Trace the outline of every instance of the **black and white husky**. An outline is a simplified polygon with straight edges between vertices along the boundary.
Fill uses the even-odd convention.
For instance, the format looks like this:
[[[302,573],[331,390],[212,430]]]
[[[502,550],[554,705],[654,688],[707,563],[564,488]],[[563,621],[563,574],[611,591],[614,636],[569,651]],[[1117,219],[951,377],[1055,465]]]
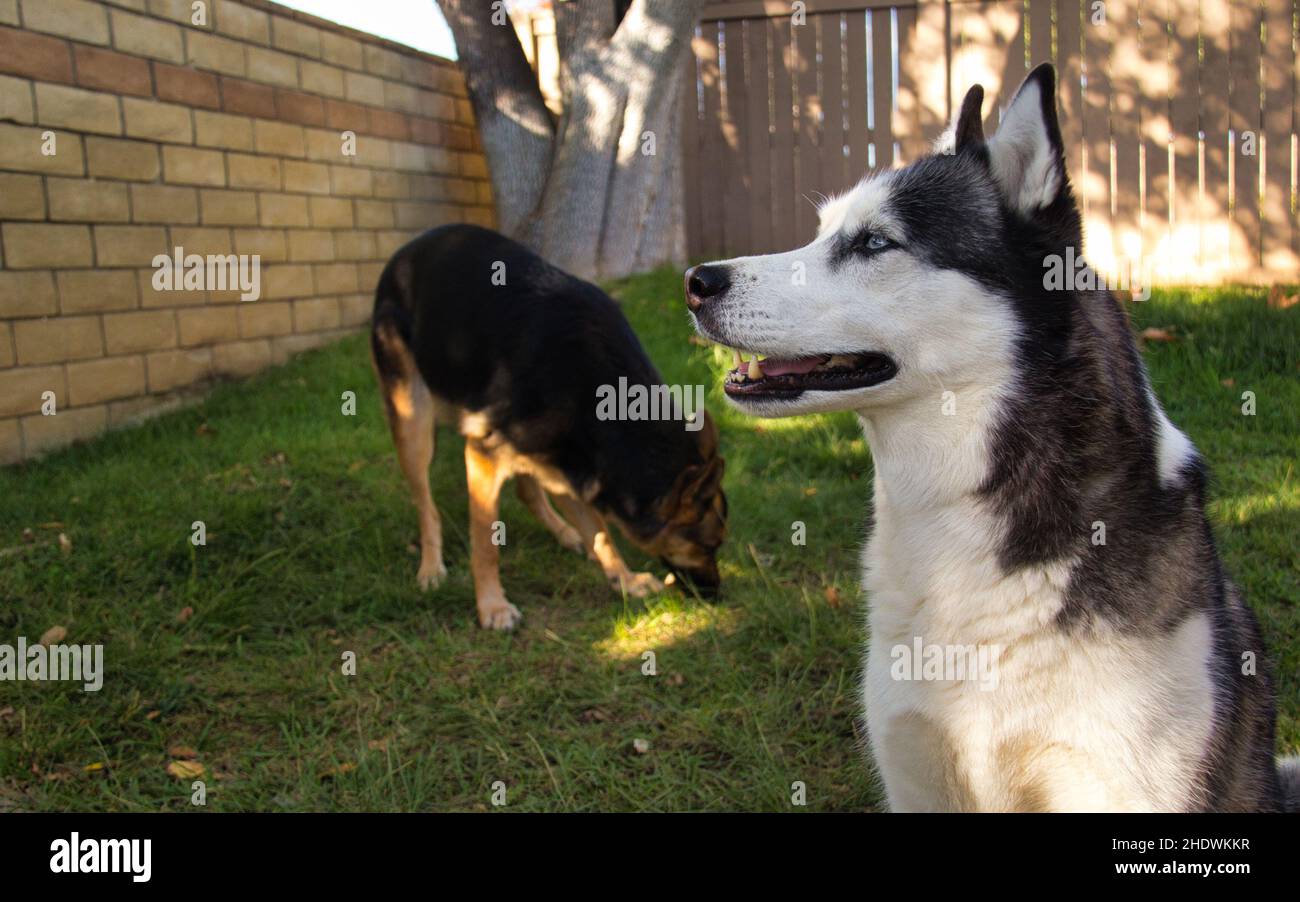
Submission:
[[[871,748],[893,810],[1283,810],[1300,802],[1296,761],[1274,764],[1275,697],[1256,620],[1224,573],[1203,508],[1208,471],[1189,439],[1170,422],[1156,399],[1121,307],[1109,293],[1044,289],[1045,264],[1081,246],[1081,218],[1067,178],[1050,65],[1030,73],[990,139],[980,125],[981,87],[971,88],[943,150],[900,169],[877,174],[821,208],[818,238],[793,252],[708,263],[687,272],[687,300],[700,333],[739,352],[724,391],[738,408],[765,418],[850,409],[860,417],[875,465],[873,527],[864,554],[870,635],[866,652],[864,701]],[[995,672],[993,681],[952,670],[974,650]],[[913,652],[926,656],[926,668],[898,664]]]

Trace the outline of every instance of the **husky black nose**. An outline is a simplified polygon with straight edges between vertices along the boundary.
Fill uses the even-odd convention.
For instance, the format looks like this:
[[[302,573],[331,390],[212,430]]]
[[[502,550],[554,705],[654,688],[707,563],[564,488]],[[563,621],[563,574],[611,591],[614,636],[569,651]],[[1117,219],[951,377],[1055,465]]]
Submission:
[[[730,275],[727,267],[714,265],[699,265],[688,270],[686,274],[686,298],[688,307],[693,311],[698,310],[708,298],[720,295],[730,287]]]

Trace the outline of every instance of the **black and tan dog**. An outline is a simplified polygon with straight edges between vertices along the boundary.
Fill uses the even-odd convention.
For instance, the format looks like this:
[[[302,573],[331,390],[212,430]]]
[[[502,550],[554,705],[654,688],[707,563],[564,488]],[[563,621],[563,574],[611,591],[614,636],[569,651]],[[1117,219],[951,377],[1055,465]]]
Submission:
[[[614,521],[633,542],[707,593],[720,583],[715,554],[724,537],[726,510],[716,426],[709,417],[691,432],[680,419],[602,419],[598,414],[598,391],[625,378],[630,385],[658,386],[662,381],[615,302],[595,286],[560,271],[520,245],[492,231],[466,224],[432,229],[398,251],[383,272],[377,290],[370,344],[398,457],[419,511],[421,542],[420,587],[433,588],[445,577],[440,519],[431,495],[428,471],[433,456],[435,419],[458,427],[463,436],[470,507],[471,564],[480,622],[486,628],[511,629],[522,617],[502,591],[494,533],[500,488],[512,476],[521,499],[562,544],[596,560],[614,587],[639,597],[664,588],[651,573],[631,573],[612,540],[605,521]]]

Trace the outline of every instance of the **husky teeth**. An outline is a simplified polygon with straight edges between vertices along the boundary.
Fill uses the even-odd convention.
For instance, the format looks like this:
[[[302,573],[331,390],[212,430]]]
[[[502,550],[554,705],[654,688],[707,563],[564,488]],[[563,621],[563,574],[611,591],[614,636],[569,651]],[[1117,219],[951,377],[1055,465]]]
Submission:
[[[757,381],[763,378],[763,374],[757,355],[748,362],[747,378],[752,381]]]
[[[733,367],[737,369],[741,367],[743,362],[740,353],[737,349],[733,349],[734,361]]]

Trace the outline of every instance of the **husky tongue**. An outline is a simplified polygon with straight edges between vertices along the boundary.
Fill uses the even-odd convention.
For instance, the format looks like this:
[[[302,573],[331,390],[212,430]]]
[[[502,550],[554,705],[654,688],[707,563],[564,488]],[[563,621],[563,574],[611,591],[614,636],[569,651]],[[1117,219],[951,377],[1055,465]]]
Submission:
[[[778,376],[792,374],[806,374],[825,362],[828,358],[824,356],[791,359],[769,358],[761,361],[762,372],[768,376]]]

